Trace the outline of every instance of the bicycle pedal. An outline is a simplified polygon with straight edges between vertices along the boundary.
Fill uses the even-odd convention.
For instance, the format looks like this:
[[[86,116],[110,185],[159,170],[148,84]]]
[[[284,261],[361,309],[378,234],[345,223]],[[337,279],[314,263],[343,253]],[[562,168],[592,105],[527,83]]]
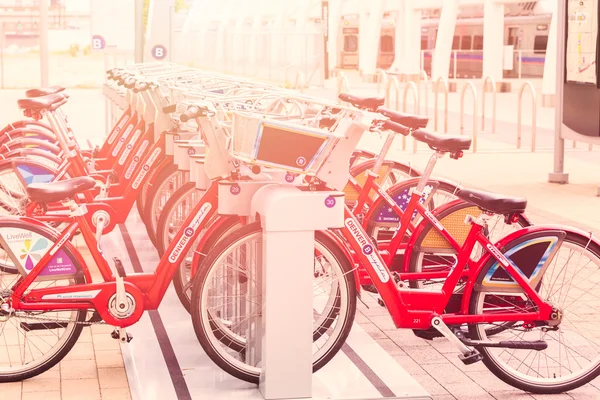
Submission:
[[[121,260],[117,257],[113,257],[113,261],[116,269],[120,277],[122,278],[126,277],[126,273]]]
[[[431,341],[435,338],[442,338],[443,336],[440,332],[432,328],[424,330],[414,329],[413,330],[414,335],[422,339]]]
[[[474,349],[468,353],[464,354],[459,353],[459,359],[466,365],[470,365],[482,360],[483,360],[483,356],[475,349]]]
[[[120,341],[124,343],[128,343],[132,341],[133,339],[133,335],[125,331],[125,329],[120,330],[120,329],[115,328],[111,333],[111,337]]]

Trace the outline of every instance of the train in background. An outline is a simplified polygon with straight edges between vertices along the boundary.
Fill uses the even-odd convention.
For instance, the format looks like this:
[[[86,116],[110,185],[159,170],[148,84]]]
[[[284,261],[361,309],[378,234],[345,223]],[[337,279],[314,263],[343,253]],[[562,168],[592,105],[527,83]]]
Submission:
[[[514,46],[513,70],[505,70],[505,77],[531,77],[542,77],[551,19],[551,14],[543,10],[536,10],[536,1],[513,4],[506,4],[505,9],[504,34],[504,44]],[[449,77],[454,77],[454,59],[456,55],[456,78],[481,78],[483,61],[483,5],[461,7],[457,21],[452,46],[453,51],[450,66]],[[358,69],[359,20],[357,15],[347,15],[342,17],[337,47],[342,50],[338,58],[338,67],[342,69]],[[430,76],[433,50],[435,47],[441,9],[432,9],[423,12],[421,40],[422,60],[422,67]],[[395,13],[386,13],[382,22],[377,67],[386,70],[390,68],[395,58],[395,34],[396,30]]]

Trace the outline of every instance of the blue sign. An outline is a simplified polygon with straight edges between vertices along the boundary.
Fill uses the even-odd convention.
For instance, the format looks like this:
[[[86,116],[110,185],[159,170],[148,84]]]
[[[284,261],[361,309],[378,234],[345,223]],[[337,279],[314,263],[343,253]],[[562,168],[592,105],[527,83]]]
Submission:
[[[106,42],[104,38],[102,36],[98,35],[93,35],[92,38],[91,44],[91,48],[94,50],[101,50],[105,48],[106,46]]]
[[[161,60],[165,58],[167,54],[167,49],[162,45],[156,45],[152,48],[151,53],[154,58],[158,60]]]

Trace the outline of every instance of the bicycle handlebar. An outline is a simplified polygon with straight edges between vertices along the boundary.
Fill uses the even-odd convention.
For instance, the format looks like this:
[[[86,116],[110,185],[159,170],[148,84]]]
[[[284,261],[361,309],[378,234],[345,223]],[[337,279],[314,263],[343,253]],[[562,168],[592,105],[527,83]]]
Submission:
[[[199,115],[201,111],[200,107],[194,106],[189,106],[187,110],[181,114],[179,118],[180,120],[181,121],[185,123],[191,119],[195,118]]]

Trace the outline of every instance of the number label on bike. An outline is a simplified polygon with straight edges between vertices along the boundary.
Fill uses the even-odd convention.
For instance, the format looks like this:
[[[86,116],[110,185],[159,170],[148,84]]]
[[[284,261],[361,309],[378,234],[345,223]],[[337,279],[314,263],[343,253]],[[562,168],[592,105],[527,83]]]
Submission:
[[[197,214],[188,226],[183,230],[183,234],[168,257],[168,260],[172,263],[177,262],[183,252],[185,247],[190,241],[193,237],[201,223],[209,212],[212,207],[211,203],[204,203],[201,207]]]
[[[230,193],[233,195],[239,195],[241,192],[241,187],[237,184],[233,184],[230,188]]]
[[[389,281],[389,273],[378,253],[375,251],[373,246],[367,238],[367,236],[363,229],[351,218],[347,218],[345,221],[345,225],[360,248],[375,272],[378,276],[381,282],[385,283]]]
[[[336,204],[336,200],[334,197],[330,196],[328,196],[325,200],[325,204],[327,208],[333,208]]]

